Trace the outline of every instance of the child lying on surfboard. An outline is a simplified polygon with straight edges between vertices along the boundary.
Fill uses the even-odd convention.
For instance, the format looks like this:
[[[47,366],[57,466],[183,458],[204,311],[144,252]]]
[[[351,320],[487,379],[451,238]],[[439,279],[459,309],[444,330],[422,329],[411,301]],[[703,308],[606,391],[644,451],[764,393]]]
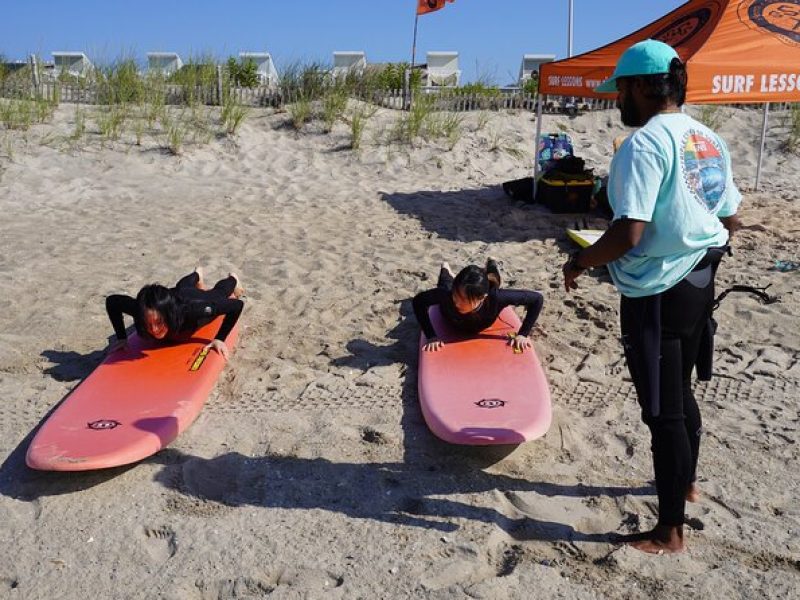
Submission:
[[[106,309],[118,340],[111,348],[112,352],[126,345],[127,339],[123,314],[133,317],[135,327],[139,335],[147,339],[171,342],[180,341],[219,315],[225,315],[216,337],[205,347],[215,350],[227,360],[228,352],[225,340],[237,321],[243,309],[243,302],[239,298],[244,294],[234,273],[216,283],[212,289],[205,289],[202,270],[198,267],[194,272],[181,278],[172,289],[155,283],[143,287],[135,298],[125,295],[114,294],[106,297]]]
[[[526,315],[517,335],[509,340],[515,351],[521,351],[532,346],[529,335],[540,313],[543,303],[543,295],[535,291],[500,289],[501,280],[495,259],[488,258],[485,269],[474,265],[467,266],[454,277],[447,262],[442,264],[436,288],[419,293],[413,299],[414,312],[427,341],[422,348],[426,351],[437,351],[445,344],[438,338],[428,314],[428,307],[439,304],[442,316],[449,324],[462,333],[473,335],[491,326],[505,306],[526,306]]]

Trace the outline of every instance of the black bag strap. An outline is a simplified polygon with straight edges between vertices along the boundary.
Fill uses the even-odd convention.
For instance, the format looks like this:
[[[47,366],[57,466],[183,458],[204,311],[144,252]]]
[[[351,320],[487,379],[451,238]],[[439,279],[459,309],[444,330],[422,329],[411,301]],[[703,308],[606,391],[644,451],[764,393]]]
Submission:
[[[716,298],[712,306],[712,312],[716,310],[724,299],[731,293],[748,293],[756,296],[762,304],[771,304],[780,302],[780,298],[776,296],[771,296],[765,291],[772,285],[770,284],[764,287],[756,287],[745,285],[734,285],[728,288]]]

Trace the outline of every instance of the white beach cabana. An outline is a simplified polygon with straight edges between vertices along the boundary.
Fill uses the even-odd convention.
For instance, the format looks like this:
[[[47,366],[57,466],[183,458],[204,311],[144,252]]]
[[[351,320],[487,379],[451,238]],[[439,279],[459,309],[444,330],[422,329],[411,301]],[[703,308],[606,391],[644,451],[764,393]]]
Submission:
[[[529,80],[533,73],[539,73],[540,67],[543,64],[553,62],[556,57],[552,54],[524,54],[520,68],[518,84],[521,88],[525,81]]]
[[[334,78],[345,76],[351,73],[362,75],[366,68],[367,62],[365,52],[361,51],[335,51],[333,54],[333,65],[332,74]]]
[[[278,85],[278,73],[270,53],[264,52],[239,52],[240,61],[252,60],[257,65],[257,74],[261,84],[272,87]]]
[[[427,52],[426,87],[443,86],[458,86],[460,82],[461,71],[459,69],[459,52],[445,51]]]
[[[65,51],[53,51],[52,55],[54,59],[54,73],[56,77],[64,73],[78,77],[88,75],[93,66],[84,52]]]
[[[176,72],[182,68],[183,63],[179,55],[173,52],[147,52],[148,66],[148,71],[154,73],[159,73],[168,76]]]

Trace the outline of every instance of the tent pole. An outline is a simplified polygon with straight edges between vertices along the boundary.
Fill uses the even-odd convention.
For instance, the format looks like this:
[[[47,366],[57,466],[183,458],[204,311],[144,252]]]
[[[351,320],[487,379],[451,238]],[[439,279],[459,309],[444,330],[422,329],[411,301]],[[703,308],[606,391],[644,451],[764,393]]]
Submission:
[[[537,182],[539,174],[539,162],[538,160],[539,144],[542,128],[543,102],[543,95],[537,90],[536,130],[536,134],[534,144],[534,177],[532,189],[532,196],[531,200],[535,201],[537,192]]]
[[[765,145],[765,140],[767,131],[770,102],[765,103],[761,137],[759,154],[758,158],[756,176],[754,191],[759,191],[762,168],[762,162]]]
[[[569,0],[568,11],[568,58],[572,58],[573,46],[573,0]]]

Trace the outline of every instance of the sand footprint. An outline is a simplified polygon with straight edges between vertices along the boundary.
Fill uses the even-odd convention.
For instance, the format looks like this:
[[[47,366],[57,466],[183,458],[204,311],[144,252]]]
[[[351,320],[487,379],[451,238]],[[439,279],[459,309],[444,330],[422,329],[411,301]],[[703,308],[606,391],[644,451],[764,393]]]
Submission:
[[[146,547],[148,553],[154,561],[163,562],[173,557],[177,551],[177,541],[175,533],[170,527],[163,526],[158,528],[144,527],[144,533],[147,542]]]
[[[198,581],[196,585],[203,595],[203,597],[212,597],[222,600],[231,600],[243,598],[260,598],[272,593],[277,589],[277,581],[266,581],[256,578],[240,576],[234,579],[224,579],[212,582]]]

